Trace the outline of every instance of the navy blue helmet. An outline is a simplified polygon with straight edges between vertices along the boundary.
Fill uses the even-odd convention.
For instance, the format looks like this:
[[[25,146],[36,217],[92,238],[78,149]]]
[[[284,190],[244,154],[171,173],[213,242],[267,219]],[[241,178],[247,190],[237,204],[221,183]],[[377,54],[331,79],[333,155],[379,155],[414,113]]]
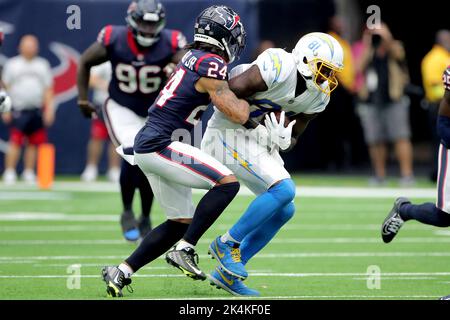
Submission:
[[[219,48],[227,54],[229,63],[230,63],[239,58],[245,46],[246,38],[246,34],[242,23],[238,14],[232,9],[226,6],[222,6],[214,5],[206,9],[197,17],[194,30],[194,41],[199,42],[207,43]]]
[[[131,29],[138,44],[144,47],[148,47],[159,41],[159,34],[165,26],[166,22],[165,15],[165,9],[159,0],[135,0],[130,5],[127,11],[127,15],[126,20],[128,25]]]

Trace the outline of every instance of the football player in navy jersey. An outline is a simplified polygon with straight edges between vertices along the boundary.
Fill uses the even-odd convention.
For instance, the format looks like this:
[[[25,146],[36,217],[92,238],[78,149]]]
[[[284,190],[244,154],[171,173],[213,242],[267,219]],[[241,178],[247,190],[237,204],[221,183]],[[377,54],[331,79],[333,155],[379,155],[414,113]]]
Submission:
[[[187,44],[185,38],[181,32],[175,30],[165,29],[165,10],[159,0],[135,0],[129,6],[126,18],[127,26],[108,25],[102,29],[96,42],[91,45],[83,54],[80,60],[78,79],[78,87],[79,93],[78,104],[83,114],[90,119],[95,114],[96,110],[88,100],[88,86],[91,67],[109,60],[112,65],[112,79],[109,86],[109,98],[103,107],[103,114],[111,139],[116,146],[132,147],[135,135],[144,125],[149,107],[165,84],[169,71],[181,58],[185,52],[181,49]],[[123,161],[120,178],[121,193],[124,210],[121,216],[121,224],[124,237],[130,241],[135,241],[145,236],[151,229],[149,216],[153,198],[153,194],[147,179],[140,169]],[[137,222],[132,209],[135,188],[139,188],[141,198],[142,214]]]
[[[166,261],[179,269],[188,276],[194,279],[206,280],[206,275],[197,267],[198,257],[194,248],[199,239],[220,215],[236,195],[239,189],[239,183],[231,171],[217,160],[194,146],[172,139],[182,131],[189,131],[198,121],[201,114],[211,102],[234,123],[243,124],[247,122],[249,117],[249,104],[244,100],[240,100],[230,89],[227,82],[227,64],[239,57],[245,45],[245,31],[237,13],[225,6],[213,6],[204,10],[197,18],[194,30],[194,43],[187,46],[189,50],[184,56],[169,80],[149,110],[149,116],[144,126],[135,137],[134,151],[123,148],[124,157],[141,168],[149,180],[156,198],[165,212],[167,220],[151,231],[143,240],[138,248],[121,265],[104,267],[102,271],[103,278],[107,285],[107,293],[111,296],[122,296],[122,288],[131,283],[131,275],[172,247],[166,255]],[[208,190],[195,209],[192,203],[191,188]]]
[[[11,100],[5,91],[3,89],[1,81],[0,84],[0,114],[4,112],[9,112],[11,109]],[[0,28],[0,48],[2,44],[3,43],[4,35],[3,31]]]
[[[404,197],[400,197],[395,200],[394,205],[390,212],[382,224],[381,232],[382,238],[385,243],[391,242],[398,233],[400,229],[406,221],[415,220],[424,224],[440,227],[450,227],[450,176],[448,173],[450,162],[450,66],[448,66],[443,75],[443,84],[445,89],[445,93],[439,107],[439,114],[437,122],[437,132],[441,140],[439,151],[438,176],[437,185],[437,196],[436,203],[425,203],[417,205],[411,203],[410,200]],[[450,295],[440,299],[442,300],[450,300]]]

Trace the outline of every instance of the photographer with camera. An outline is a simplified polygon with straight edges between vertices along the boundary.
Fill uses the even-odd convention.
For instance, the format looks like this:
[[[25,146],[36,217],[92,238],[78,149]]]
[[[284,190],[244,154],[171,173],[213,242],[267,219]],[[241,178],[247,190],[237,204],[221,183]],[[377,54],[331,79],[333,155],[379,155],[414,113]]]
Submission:
[[[392,143],[395,149],[396,156],[399,162],[401,175],[400,184],[404,186],[410,186],[414,184],[412,156],[412,146],[410,140],[409,109],[409,99],[404,94],[404,89],[409,80],[405,59],[405,52],[401,43],[394,39],[386,24],[382,23],[373,30],[364,30],[362,41],[362,49],[359,56],[355,58],[355,68],[363,77],[358,93],[358,111],[363,129],[366,143],[368,145],[370,158],[376,175],[369,182],[377,186],[385,184],[386,170],[386,161],[388,153],[388,143]]]

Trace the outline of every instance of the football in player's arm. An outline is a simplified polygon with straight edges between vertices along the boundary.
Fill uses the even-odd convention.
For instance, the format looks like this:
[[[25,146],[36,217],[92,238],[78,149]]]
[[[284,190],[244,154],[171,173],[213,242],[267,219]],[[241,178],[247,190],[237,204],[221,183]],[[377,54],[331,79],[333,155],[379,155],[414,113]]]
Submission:
[[[249,69],[229,80],[229,88],[240,98],[247,98],[259,92],[263,92],[268,90],[267,85],[261,75],[260,68],[256,65],[252,65]],[[317,113],[312,114],[300,113],[289,118],[290,122],[289,124],[292,128],[292,133],[290,136],[290,140],[286,149],[280,148],[284,152],[288,152],[295,146],[300,136],[305,130],[309,122],[319,114]],[[299,73],[297,79],[296,97],[304,91],[304,84],[305,80],[304,80]],[[256,128],[262,124],[251,118],[243,125],[248,129]],[[278,122],[284,126],[284,121],[280,121]]]

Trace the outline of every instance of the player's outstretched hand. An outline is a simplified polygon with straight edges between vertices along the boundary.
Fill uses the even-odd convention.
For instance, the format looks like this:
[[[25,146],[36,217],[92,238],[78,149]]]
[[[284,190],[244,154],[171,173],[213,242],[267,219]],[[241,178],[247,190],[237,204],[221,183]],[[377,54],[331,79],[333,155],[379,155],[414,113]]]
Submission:
[[[82,114],[87,118],[97,118],[97,116],[96,109],[94,105],[88,101],[80,101],[79,99],[78,104]]]

